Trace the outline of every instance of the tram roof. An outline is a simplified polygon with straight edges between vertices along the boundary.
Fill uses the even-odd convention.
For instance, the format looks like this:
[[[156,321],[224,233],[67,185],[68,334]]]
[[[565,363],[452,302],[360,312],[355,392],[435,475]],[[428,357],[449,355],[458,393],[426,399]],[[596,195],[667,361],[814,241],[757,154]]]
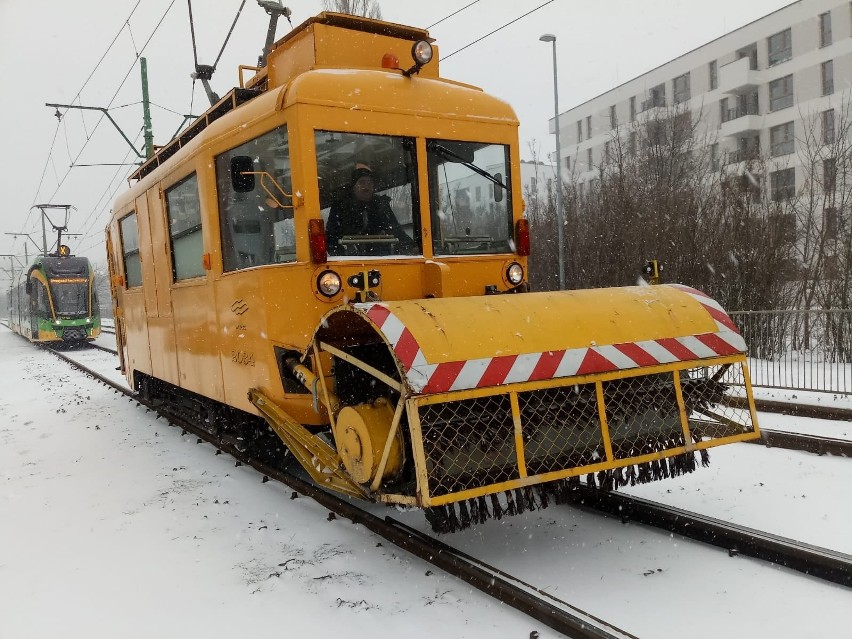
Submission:
[[[437,47],[433,59],[419,70],[414,82],[399,72],[409,65],[413,43],[423,39],[432,42],[427,30],[350,15],[324,12],[305,21],[271,46],[267,66],[263,68],[241,67],[255,70],[257,74],[242,86],[233,89],[194,121],[186,130],[160,149],[130,176],[129,180],[140,180],[173,156],[219,118],[266,93],[279,93],[275,90],[287,85],[286,93],[278,108],[297,102],[307,103],[342,104],[353,101],[340,96],[358,95],[358,107],[371,110],[391,110],[386,91],[407,82],[406,92],[398,92],[405,105],[395,104],[392,110],[405,110],[410,113],[439,115],[450,118],[470,118],[516,125],[517,119],[509,104],[482,92],[479,88],[440,78]],[[392,54],[399,59],[399,69],[382,68],[384,54]],[[418,82],[419,78],[440,82],[440,98],[436,98],[435,84]],[[335,82],[327,82],[331,73]]]

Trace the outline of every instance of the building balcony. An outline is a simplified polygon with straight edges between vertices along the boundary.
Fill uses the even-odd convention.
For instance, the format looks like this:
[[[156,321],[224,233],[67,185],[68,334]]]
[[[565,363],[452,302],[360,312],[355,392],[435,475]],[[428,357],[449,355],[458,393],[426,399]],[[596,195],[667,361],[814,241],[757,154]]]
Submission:
[[[758,109],[750,107],[742,108],[730,109],[724,114],[720,132],[722,137],[740,137],[747,136],[763,129],[763,117],[757,113]]]
[[[748,57],[744,57],[723,66],[719,70],[719,88],[722,93],[735,94],[743,93],[753,91],[757,86],[761,84],[762,76],[761,72],[751,69],[751,59]]]
[[[760,159],[760,152],[759,148],[745,148],[727,152],[722,159],[721,164],[725,167],[728,174],[743,174],[747,167],[745,166]]]

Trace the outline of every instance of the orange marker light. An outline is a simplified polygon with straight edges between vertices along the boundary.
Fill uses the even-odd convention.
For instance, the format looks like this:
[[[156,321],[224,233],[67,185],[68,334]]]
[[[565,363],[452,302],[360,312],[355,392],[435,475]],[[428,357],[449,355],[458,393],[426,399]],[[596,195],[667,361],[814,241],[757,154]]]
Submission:
[[[324,227],[324,223],[322,219],[309,219],[309,240],[311,259],[313,263],[323,263],[327,262],[327,242]]]
[[[389,69],[399,69],[399,59],[395,54],[391,53],[385,53],[382,58],[382,68]]]
[[[526,256],[530,255],[530,239],[529,222],[525,219],[519,219],[516,224],[516,253],[521,256]]]

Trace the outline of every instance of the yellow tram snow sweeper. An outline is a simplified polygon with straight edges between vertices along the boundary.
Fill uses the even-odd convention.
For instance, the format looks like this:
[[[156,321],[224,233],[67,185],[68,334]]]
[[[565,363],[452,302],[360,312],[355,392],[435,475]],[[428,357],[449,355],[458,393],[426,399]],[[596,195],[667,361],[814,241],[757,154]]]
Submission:
[[[510,106],[472,86],[439,77],[437,51],[424,29],[324,12],[281,38],[234,89],[132,174],[132,187],[116,201],[107,239],[121,368],[140,395],[189,410],[211,433],[273,457],[278,448],[295,457],[319,485],[357,498],[424,508],[435,529],[446,531],[563,500],[581,478],[606,489],[691,472],[710,447],[759,437],[742,338],[720,305],[699,291],[674,285],[531,293],[527,283],[527,258],[532,248],[522,203],[517,119]],[[724,377],[732,367],[746,380],[747,408],[729,405]]]

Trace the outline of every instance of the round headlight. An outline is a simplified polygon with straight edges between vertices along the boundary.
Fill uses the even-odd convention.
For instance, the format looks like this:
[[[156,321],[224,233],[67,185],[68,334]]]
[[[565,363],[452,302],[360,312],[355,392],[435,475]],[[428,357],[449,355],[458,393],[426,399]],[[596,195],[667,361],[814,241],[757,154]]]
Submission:
[[[327,270],[322,272],[317,279],[317,286],[319,291],[324,295],[328,297],[332,297],[339,293],[341,289],[342,283],[340,276],[334,271]]]
[[[506,271],[506,276],[508,281],[513,285],[517,285],[521,283],[523,279],[524,275],[523,267],[520,264],[512,262],[514,263],[510,264]]]
[[[417,65],[422,66],[430,62],[433,56],[433,49],[430,43],[424,40],[416,41],[412,48],[412,56]]]

